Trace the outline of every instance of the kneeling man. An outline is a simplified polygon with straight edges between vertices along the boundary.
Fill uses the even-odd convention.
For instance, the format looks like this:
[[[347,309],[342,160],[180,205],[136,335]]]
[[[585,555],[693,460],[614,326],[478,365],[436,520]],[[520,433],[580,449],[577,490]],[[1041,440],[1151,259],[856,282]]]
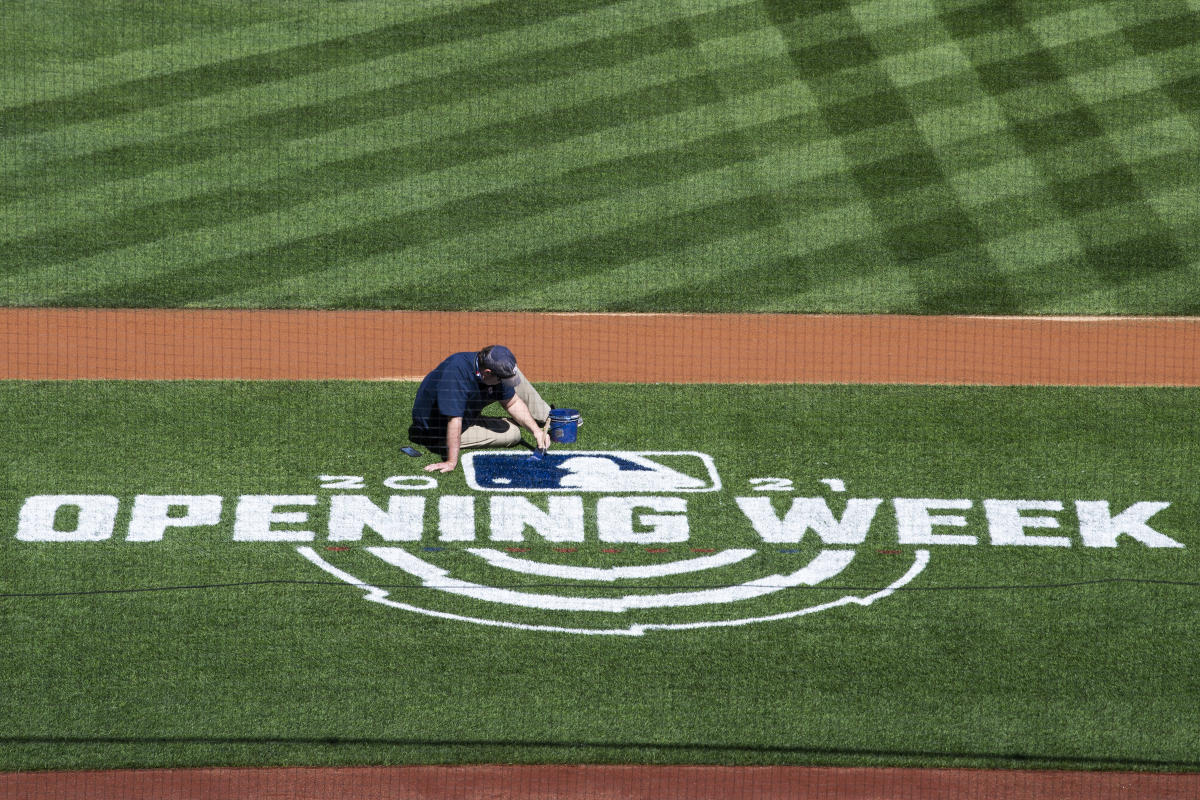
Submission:
[[[463,352],[450,355],[423,379],[414,401],[409,438],[415,443],[426,447],[445,460],[425,467],[425,471],[450,472],[456,468],[460,449],[474,447],[508,447],[522,442],[522,428],[531,431],[538,448],[548,449],[550,442],[545,426],[551,409],[517,367],[516,358],[506,346],[491,345],[477,352]],[[493,402],[500,402],[511,418],[483,417],[482,410]]]

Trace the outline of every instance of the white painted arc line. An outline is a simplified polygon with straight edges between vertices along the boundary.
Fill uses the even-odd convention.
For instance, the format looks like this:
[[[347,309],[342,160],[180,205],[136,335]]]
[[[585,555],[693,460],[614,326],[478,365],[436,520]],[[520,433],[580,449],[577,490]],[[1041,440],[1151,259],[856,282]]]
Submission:
[[[885,589],[862,598],[855,598],[855,602],[864,606],[870,605],[876,600],[889,596],[910,582],[926,568],[930,559],[930,552],[926,550],[917,550],[914,554],[914,562],[903,576]]]
[[[719,604],[751,599],[802,585],[814,585],[841,572],[854,557],[854,551],[822,551],[804,568],[788,575],[772,575],[734,586],[689,592],[645,595],[630,595],[614,598],[574,597],[529,593],[486,586],[449,577],[447,571],[428,563],[400,548],[366,548],[368,552],[418,578],[429,588],[482,601],[544,610],[612,613],[623,613],[629,610]]]
[[[902,577],[883,589],[865,597],[848,595],[831,602],[767,616],[735,619],[668,624],[648,624],[631,626],[628,632],[632,635],[641,635],[650,630],[684,630],[717,627],[734,627],[765,622],[770,622],[796,618],[847,605],[869,606],[877,600],[887,597],[910,582],[925,569],[930,559],[930,552],[926,550],[917,550],[914,554],[914,562]]]
[[[323,558],[311,547],[301,546],[296,549],[303,557],[323,571],[365,592],[364,599],[389,607],[443,619],[472,622],[497,627],[520,628],[520,625],[499,621],[484,620],[415,606],[391,600],[387,591],[364,582],[331,564]]]
[[[324,571],[351,585],[368,593],[368,597],[381,591],[324,560],[312,547],[302,546],[296,549],[303,557]],[[386,596],[387,592],[382,593]]]
[[[683,574],[726,566],[739,562],[757,553],[754,549],[728,549],[714,555],[648,565],[601,568],[546,563],[515,558],[501,551],[488,548],[468,548],[467,551],[481,558],[494,567],[518,573],[571,580],[611,582],[624,579],[641,579]]]
[[[602,630],[569,628],[554,626],[533,626],[501,620],[491,620],[429,609],[398,602],[390,599],[388,591],[370,585],[334,566],[324,559],[312,547],[302,546],[296,549],[303,557],[323,571],[365,592],[364,599],[388,607],[442,619],[473,623],[491,627],[514,630],[530,630],[589,635],[642,636],[642,631],[634,628]]]
[[[913,564],[905,575],[884,589],[864,598],[848,596],[832,602],[769,616],[670,624],[634,624],[624,628],[574,628],[561,626],[528,624],[467,616],[413,606],[391,600],[387,591],[370,585],[328,563],[313,548],[303,546],[296,549],[301,555],[320,569],[349,584],[366,592],[364,599],[384,606],[418,613],[436,618],[467,622],[502,629],[586,635],[631,636],[639,637],[651,630],[690,630],[714,627],[729,627],[796,618],[849,604],[869,605],[875,600],[888,596],[909,583],[926,568],[930,559],[929,550],[916,550]]]

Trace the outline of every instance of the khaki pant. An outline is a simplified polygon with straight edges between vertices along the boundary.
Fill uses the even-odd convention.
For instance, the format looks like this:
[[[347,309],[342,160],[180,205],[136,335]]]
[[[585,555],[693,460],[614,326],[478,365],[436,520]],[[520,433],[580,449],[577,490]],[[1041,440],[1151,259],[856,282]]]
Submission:
[[[469,425],[465,419],[461,439],[461,448],[500,447],[508,447],[520,443],[522,439],[522,428],[511,419],[494,417],[481,417]],[[535,388],[518,369],[516,373],[521,379],[515,388],[516,393],[528,408],[535,421],[543,423],[549,418],[550,407],[542,398]]]

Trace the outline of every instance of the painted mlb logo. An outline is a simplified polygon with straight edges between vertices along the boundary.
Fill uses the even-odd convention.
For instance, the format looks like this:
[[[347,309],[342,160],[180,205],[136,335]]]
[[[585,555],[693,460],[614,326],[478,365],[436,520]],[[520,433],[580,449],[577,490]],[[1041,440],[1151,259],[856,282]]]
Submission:
[[[468,486],[476,491],[524,492],[601,492],[612,493],[713,492],[721,489],[721,482],[712,458],[705,453],[662,451],[574,451],[565,453],[548,452],[543,458],[531,458],[528,454],[509,452],[477,452],[463,455],[463,467]]]

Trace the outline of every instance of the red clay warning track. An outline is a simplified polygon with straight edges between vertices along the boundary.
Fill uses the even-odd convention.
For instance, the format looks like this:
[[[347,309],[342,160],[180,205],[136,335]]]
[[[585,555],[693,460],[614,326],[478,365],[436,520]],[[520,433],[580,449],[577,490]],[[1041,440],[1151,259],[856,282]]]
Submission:
[[[964,384],[993,385],[1200,386],[1200,318],[1032,318],[863,315],[587,314],[543,314],[451,312],[0,309],[0,379],[418,379],[449,353],[501,342],[516,351],[524,371],[536,380],[578,382]]]
[[[1149,798],[1156,800],[1193,800],[1200,795],[1200,775],[1011,770],[789,767],[651,766],[508,766],[222,769],[33,773],[0,775],[0,800],[88,797],[100,800],[162,800],[166,798],[203,798],[207,800],[327,800],[346,797],[358,800],[442,800],[452,798],[479,800],[714,800],[799,800],[811,798],[822,800],[1118,800]]]

